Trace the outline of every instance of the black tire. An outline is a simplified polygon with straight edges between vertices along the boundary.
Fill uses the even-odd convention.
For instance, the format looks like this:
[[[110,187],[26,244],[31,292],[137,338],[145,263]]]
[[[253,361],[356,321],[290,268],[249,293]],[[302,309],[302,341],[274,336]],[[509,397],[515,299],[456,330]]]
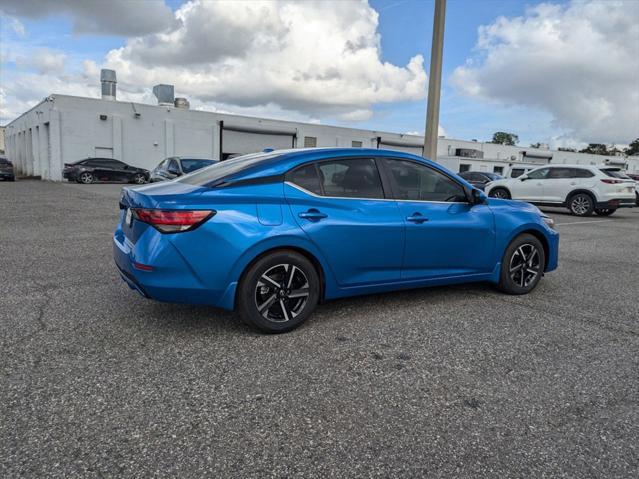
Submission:
[[[140,184],[139,185],[147,183],[147,179],[145,175],[142,173],[138,173],[134,175],[131,181],[136,184]]]
[[[595,202],[592,196],[586,193],[577,193],[569,197],[567,202],[568,208],[571,213],[576,216],[584,217],[592,215],[595,208]]]
[[[312,263],[304,256],[296,252],[288,250],[279,250],[260,258],[245,272],[239,284],[238,299],[238,312],[243,321],[265,333],[283,333],[295,329],[308,319],[318,303],[320,294],[320,282],[318,273]],[[293,279],[289,276],[293,270]]]
[[[500,275],[500,281],[497,287],[503,292],[514,295],[520,295],[529,293],[536,287],[543,275],[545,264],[545,251],[541,242],[534,236],[530,234],[522,234],[514,239],[506,249],[502,259]]]
[[[77,178],[77,182],[79,183],[86,184],[90,184],[94,182],[95,182],[95,178],[93,174],[90,172],[82,172]]]
[[[616,209],[617,208],[595,208],[595,213],[600,216],[609,216],[615,213]]]
[[[636,206],[639,206],[639,193],[636,193]]]
[[[489,196],[494,198],[505,199],[511,199],[511,196],[509,191],[505,188],[500,187],[496,187],[490,191]]]

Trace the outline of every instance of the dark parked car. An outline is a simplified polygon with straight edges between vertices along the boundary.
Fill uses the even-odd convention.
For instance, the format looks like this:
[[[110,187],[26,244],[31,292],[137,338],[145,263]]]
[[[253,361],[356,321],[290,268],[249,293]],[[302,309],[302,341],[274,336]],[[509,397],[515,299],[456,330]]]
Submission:
[[[458,174],[473,186],[479,189],[483,190],[487,183],[504,178],[500,175],[495,173],[485,172],[470,171],[466,171]]]
[[[114,182],[125,182],[130,183],[143,184],[149,181],[149,171],[145,169],[135,167],[118,160],[106,158],[89,158],[65,165],[63,172],[63,177],[71,181],[88,184],[99,181]]]
[[[185,174],[192,172],[211,165],[215,164],[218,160],[208,159],[189,158],[177,157],[171,157],[162,161],[155,169],[151,171],[150,178],[150,182],[157,182],[174,179]]]
[[[0,158],[0,179],[7,181],[15,181],[15,176],[12,163],[4,158]]]

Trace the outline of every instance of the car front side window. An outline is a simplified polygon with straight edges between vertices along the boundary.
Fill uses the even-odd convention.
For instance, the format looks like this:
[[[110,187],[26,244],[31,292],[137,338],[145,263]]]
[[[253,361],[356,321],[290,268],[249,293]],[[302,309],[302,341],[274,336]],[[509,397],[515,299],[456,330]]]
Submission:
[[[527,174],[527,177],[530,179],[540,180],[545,179],[547,178],[550,170],[550,168],[540,168],[542,169],[534,170]]]
[[[444,202],[466,202],[467,198],[463,187],[448,176],[425,165],[421,165],[415,162],[396,159],[386,159],[385,161],[393,187],[394,198],[402,200],[429,201]]]

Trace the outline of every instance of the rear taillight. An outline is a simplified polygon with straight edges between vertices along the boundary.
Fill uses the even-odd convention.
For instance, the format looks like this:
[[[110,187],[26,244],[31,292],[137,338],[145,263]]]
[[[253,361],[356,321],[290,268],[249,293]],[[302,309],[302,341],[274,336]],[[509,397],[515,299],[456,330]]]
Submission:
[[[624,183],[624,181],[623,180],[613,179],[601,179],[601,181],[607,184],[617,184]]]
[[[212,210],[164,210],[135,208],[131,211],[137,220],[151,225],[163,233],[173,233],[189,231],[196,228],[213,216],[217,213]]]

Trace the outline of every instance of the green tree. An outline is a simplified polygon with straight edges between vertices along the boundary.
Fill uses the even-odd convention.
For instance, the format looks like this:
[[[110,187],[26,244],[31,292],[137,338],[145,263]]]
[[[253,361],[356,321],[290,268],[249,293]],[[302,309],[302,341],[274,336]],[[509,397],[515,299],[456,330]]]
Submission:
[[[587,147],[579,151],[581,153],[586,153],[598,155],[608,155],[610,154],[606,145],[604,144],[590,143]]]
[[[535,148],[539,149],[541,147],[541,143],[539,142],[535,143],[530,145],[531,148]]]
[[[492,140],[490,143],[514,146],[519,140],[519,136],[513,133],[503,132],[494,132]]]
[[[637,138],[629,144],[628,148],[624,149],[624,153],[629,156],[632,156],[639,155],[639,138]]]
[[[559,147],[558,150],[559,151],[572,152],[576,152],[578,151],[574,148],[563,147]]]

